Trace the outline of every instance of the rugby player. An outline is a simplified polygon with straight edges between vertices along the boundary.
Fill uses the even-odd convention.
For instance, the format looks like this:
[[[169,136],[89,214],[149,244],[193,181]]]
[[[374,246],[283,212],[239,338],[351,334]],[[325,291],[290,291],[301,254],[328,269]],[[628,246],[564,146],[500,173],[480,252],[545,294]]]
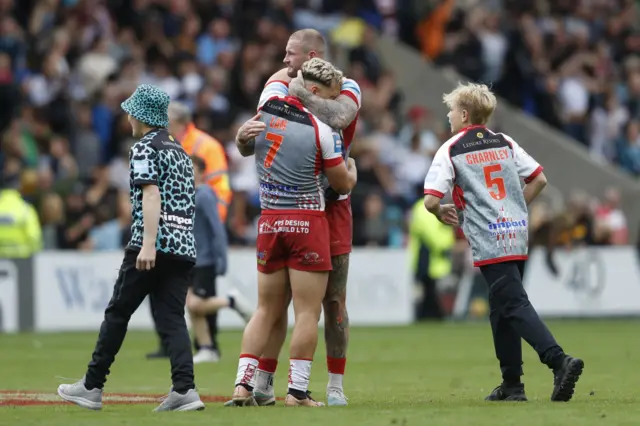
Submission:
[[[259,363],[259,356],[264,352],[275,324],[285,315],[289,302],[289,285],[295,309],[295,321],[290,350],[289,386],[284,406],[318,407],[322,405],[309,397],[308,389],[312,360],[317,344],[317,329],[329,273],[332,269],[329,239],[329,227],[325,214],[325,191],[322,184],[323,174],[337,193],[348,194],[356,182],[356,168],[351,158],[346,165],[342,156],[342,140],[339,134],[313,116],[295,97],[265,92],[260,100],[258,115],[240,128],[235,142],[244,156],[254,154],[260,182],[260,195],[262,212],[258,225],[257,253],[258,271],[258,306],[244,333],[233,398],[234,404],[240,406],[257,405],[253,395],[253,379]],[[303,65],[305,86],[310,92],[329,97],[337,95],[343,75],[328,62],[316,58]]]
[[[461,223],[472,250],[474,266],[479,268],[489,287],[490,318],[496,354],[499,361],[503,380],[485,399],[489,401],[527,401],[522,381],[522,338],[535,349],[541,361],[553,371],[554,383],[551,401],[569,401],[573,396],[575,385],[583,370],[584,361],[565,354],[530,302],[523,286],[524,263],[528,254],[528,206],[548,183],[542,167],[509,136],[491,131],[485,126],[496,108],[496,98],[486,85],[472,84],[460,85],[453,92],[444,95],[443,100],[450,110],[448,116],[454,136],[444,143],[435,156],[424,183],[424,206],[443,223],[455,226]],[[441,198],[451,190],[455,204],[440,205]],[[526,185],[521,188],[520,177]]]
[[[326,212],[330,227],[330,242],[332,269],[323,305],[325,324],[324,328],[329,379],[327,387],[327,402],[329,406],[344,406],[348,403],[343,388],[343,379],[346,363],[346,353],[349,337],[349,319],[346,306],[346,289],[353,229],[350,195],[339,195],[328,188]],[[297,97],[317,118],[334,129],[341,130],[343,142],[343,158],[348,158],[356,128],[361,99],[360,87],[354,80],[343,78],[339,94],[335,99],[325,98],[306,89],[300,70],[302,64],[313,58],[323,58],[325,53],[325,39],[317,30],[305,29],[293,33],[288,40],[285,56],[283,61],[287,67],[279,71],[270,78],[263,91],[263,96],[290,95]],[[286,337],[287,329],[287,318],[286,313],[279,321],[265,350],[261,357],[256,382],[256,399],[260,405],[271,405],[275,403],[273,380],[277,365],[280,350]],[[251,149],[246,152],[251,156]],[[231,400],[225,405],[232,405]]]

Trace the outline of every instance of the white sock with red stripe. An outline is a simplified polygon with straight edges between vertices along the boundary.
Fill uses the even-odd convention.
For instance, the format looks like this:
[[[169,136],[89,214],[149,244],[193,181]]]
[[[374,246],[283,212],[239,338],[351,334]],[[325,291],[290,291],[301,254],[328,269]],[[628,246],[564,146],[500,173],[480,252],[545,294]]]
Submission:
[[[306,394],[308,390],[311,372],[312,360],[306,359],[290,359],[290,364],[288,385],[290,393],[300,399],[303,394],[306,399]]]
[[[255,375],[259,362],[258,357],[248,354],[241,354],[239,360],[238,369],[236,379],[235,386],[241,385],[245,387],[249,390],[252,390],[255,385]]]

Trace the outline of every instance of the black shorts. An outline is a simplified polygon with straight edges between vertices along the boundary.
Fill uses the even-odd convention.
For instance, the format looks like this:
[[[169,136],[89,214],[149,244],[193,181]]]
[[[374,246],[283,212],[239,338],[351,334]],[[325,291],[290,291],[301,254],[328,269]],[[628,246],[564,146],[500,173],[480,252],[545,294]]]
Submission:
[[[204,299],[216,296],[216,272],[214,266],[205,266],[201,267],[194,267],[191,269],[190,280],[190,286],[195,295]]]

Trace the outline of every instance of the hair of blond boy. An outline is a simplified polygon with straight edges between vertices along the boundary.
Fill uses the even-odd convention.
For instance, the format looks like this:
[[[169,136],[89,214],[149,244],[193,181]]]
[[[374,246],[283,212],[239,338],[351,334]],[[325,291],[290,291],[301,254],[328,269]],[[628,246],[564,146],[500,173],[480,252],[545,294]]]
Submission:
[[[316,81],[328,87],[330,87],[335,84],[340,84],[344,74],[332,64],[329,62],[319,58],[313,58],[307,61],[302,64],[301,71],[304,79],[309,80]]]
[[[467,111],[470,124],[482,125],[486,124],[495,110],[497,103],[496,97],[487,86],[483,84],[467,83],[468,84],[459,83],[457,87],[451,92],[443,95],[443,101],[450,110],[456,108]]]

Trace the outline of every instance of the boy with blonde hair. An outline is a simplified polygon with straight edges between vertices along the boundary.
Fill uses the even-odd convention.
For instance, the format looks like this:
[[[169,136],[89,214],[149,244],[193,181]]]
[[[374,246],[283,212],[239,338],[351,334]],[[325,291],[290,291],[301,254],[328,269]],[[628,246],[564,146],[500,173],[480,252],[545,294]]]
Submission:
[[[497,105],[496,97],[485,84],[459,84],[455,90],[443,96],[443,100],[450,110],[448,117],[453,135],[437,152],[424,183],[424,206],[443,223],[454,226],[461,224],[472,249],[474,266],[479,268],[489,287],[490,320],[496,353],[502,372],[503,382],[485,399],[491,401],[527,401],[521,379],[522,373],[522,338],[538,352],[539,359],[554,372],[554,386],[551,401],[569,401],[573,396],[575,385],[584,367],[584,361],[565,354],[530,303],[522,282],[524,266],[528,253],[528,206],[548,183],[542,167],[509,136],[491,131],[486,126]],[[441,205],[440,201],[448,191],[452,192],[454,204]],[[521,177],[526,184],[522,189],[520,181]]]

